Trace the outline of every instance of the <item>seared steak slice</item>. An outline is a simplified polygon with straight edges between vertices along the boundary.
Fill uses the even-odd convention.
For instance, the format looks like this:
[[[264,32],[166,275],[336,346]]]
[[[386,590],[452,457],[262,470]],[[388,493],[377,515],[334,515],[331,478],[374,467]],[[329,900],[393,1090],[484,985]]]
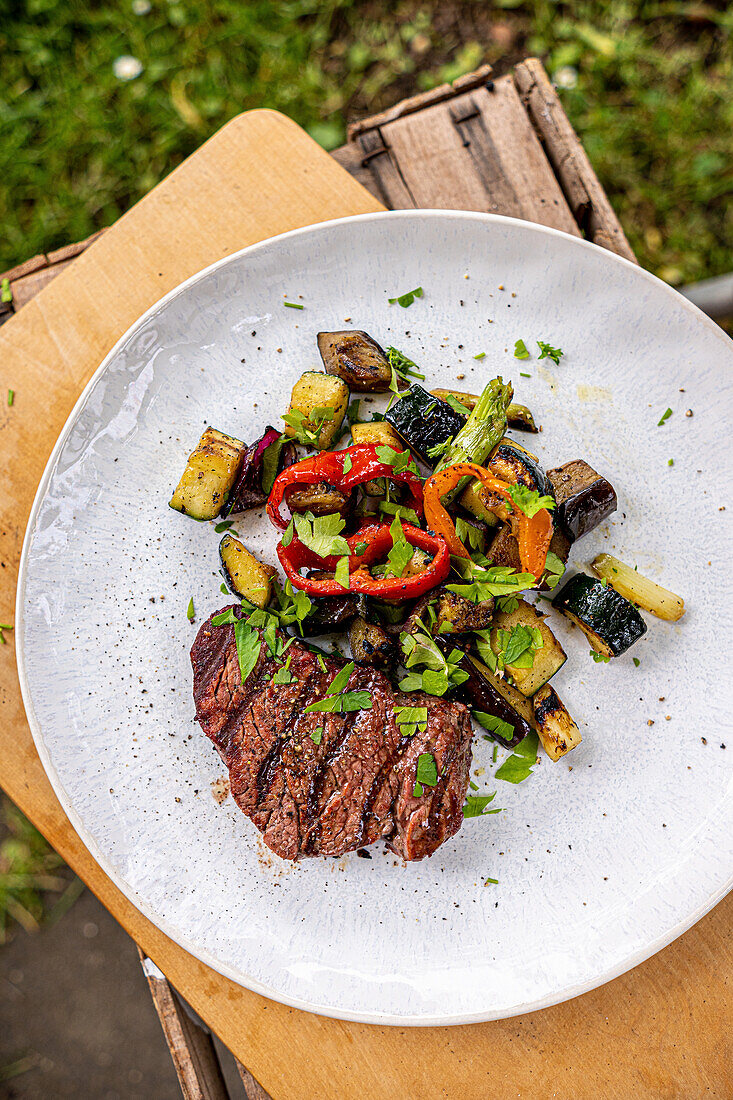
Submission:
[[[328,695],[329,686],[344,663],[339,656],[320,658],[297,640],[289,645],[291,683],[274,685],[271,679],[284,660],[272,656],[263,640],[256,666],[243,685],[241,681],[233,625],[214,626],[209,619],[201,628],[191,651],[197,719],[229,769],[232,795],[274,852],[287,860],[309,855],[340,855],[383,838],[405,860],[416,860],[431,854],[460,828],[471,755],[471,727],[466,706],[419,693],[397,694],[385,674],[372,668],[356,666],[344,690],[370,692],[372,709],[343,713],[304,713],[307,705]],[[427,706],[428,719],[425,731],[405,738],[395,722],[394,707]],[[425,785],[419,798],[413,794],[418,757],[429,751],[436,761],[438,781],[434,789]]]

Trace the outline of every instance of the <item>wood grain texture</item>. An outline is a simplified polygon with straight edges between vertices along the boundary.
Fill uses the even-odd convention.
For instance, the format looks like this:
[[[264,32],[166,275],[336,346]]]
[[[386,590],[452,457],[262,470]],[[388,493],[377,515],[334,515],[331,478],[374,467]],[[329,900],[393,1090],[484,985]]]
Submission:
[[[40,764],[26,724],[12,658],[12,644],[0,651],[0,780],[9,793],[201,1016],[275,1100],[437,1098],[567,1097],[650,1100],[733,1096],[730,1028],[733,972],[733,898],[728,898],[689,933],[632,972],[576,1000],[527,1016],[487,1024],[441,1029],[382,1028],[330,1020],[281,1006],[239,987],[192,958],[140,915],[99,869],[63,814]],[[0,621],[12,621],[14,591],[22,536],[35,487],[53,443],[83,383],[122,331],[155,299],[201,266],[250,242],[302,224],[378,208],[378,204],[290,122],[271,112],[254,112],[233,121],[83,254],[0,330],[3,382],[17,390],[14,408],[0,407],[0,444],[6,477],[0,505]]]
[[[534,125],[544,145],[547,156],[560,182],[575,219],[588,238],[632,261],[636,259],[620,224],[583,148],[562,107],[551,83],[540,62],[535,59],[528,59],[515,67],[514,80]]]

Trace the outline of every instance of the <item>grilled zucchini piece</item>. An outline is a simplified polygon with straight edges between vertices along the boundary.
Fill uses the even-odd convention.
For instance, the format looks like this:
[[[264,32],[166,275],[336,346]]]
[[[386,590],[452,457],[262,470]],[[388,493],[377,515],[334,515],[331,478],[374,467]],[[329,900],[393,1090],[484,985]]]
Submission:
[[[341,378],[354,392],[387,392],[391,379],[391,369],[386,353],[366,332],[359,330],[344,330],[333,332],[322,332],[317,335],[318,346],[327,374]]]
[[[219,548],[220,561],[225,581],[228,587],[233,594],[246,599],[259,608],[265,608],[270,601],[272,590],[271,579],[277,572],[274,567],[262,563],[255,558],[238,539],[227,533],[222,538]]]
[[[564,664],[567,659],[567,655],[545,621],[545,616],[539,610],[520,598],[516,609],[509,612],[497,612],[493,618],[491,638],[491,648],[497,656],[501,650],[498,633],[500,629],[511,633],[514,628],[522,626],[532,630],[539,630],[543,643],[542,647],[533,652],[533,662],[529,669],[507,664],[506,672],[518,690],[526,697],[534,696]]]
[[[417,384],[413,384],[385,415],[386,420],[402,438],[423,460],[427,465],[434,466],[438,460],[435,454],[431,455],[431,450],[446,443],[458,433],[465,423],[465,418],[445,402],[435,397]]]
[[[657,617],[669,621],[677,621],[685,614],[684,602],[682,598],[652,581],[610,554],[600,554],[593,561],[591,567],[596,574],[626,598]]]
[[[307,371],[297,380],[292,390],[289,413],[301,413],[305,419],[304,426],[309,430],[317,433],[314,445],[317,450],[325,450],[332,446],[340,433],[349,400],[349,388],[343,380],[324,373]],[[285,434],[290,438],[297,438],[298,432],[292,425],[286,424]],[[326,411],[328,418],[323,417]]]
[[[572,718],[552,687],[548,683],[533,697],[534,721],[541,743],[547,755],[555,762],[579,744],[582,739],[577,725]]]
[[[617,509],[617,497],[612,485],[583,460],[574,460],[547,472],[557,504],[555,523],[566,535],[571,543],[596,527]]]
[[[218,515],[237,476],[247,447],[242,441],[207,426],[196,448],[189,456],[185,470],[169,503],[171,508],[198,520],[210,520]]]
[[[351,428],[352,439],[354,444],[373,444],[381,446],[388,446],[399,452],[403,452],[405,448],[405,443],[390,424],[385,421],[374,421],[363,423],[354,423]]]
[[[490,598],[479,603],[475,603],[455,593],[445,590],[441,590],[438,598],[437,619],[435,633],[442,634],[465,633],[488,628],[491,624],[494,613],[494,600]]]
[[[389,666],[395,657],[395,636],[387,633],[381,625],[369,622],[364,618],[358,615],[351,623],[348,634],[352,657],[355,663],[362,665],[369,665],[382,668]]]
[[[459,504],[472,515],[490,527],[497,527],[502,519],[506,519],[508,515],[507,502],[497,494],[493,493],[479,481],[474,478],[468,485],[458,498]]]
[[[553,606],[581,628],[588,638],[593,649],[607,657],[619,656],[647,632],[646,624],[636,608],[627,600],[610,586],[580,572],[566,582],[552,600]]]

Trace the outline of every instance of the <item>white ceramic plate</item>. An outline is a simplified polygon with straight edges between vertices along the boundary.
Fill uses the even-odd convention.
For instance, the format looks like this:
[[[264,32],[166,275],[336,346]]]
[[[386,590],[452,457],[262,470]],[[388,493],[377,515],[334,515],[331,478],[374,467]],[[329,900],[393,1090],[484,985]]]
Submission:
[[[733,345],[720,329],[651,275],[597,247],[533,224],[471,213],[403,212],[348,219],[301,230],[247,249],[193,277],[147,312],[110,352],[75,408],[49,462],[30,518],[17,594],[21,685],[36,745],[63,806],[91,852],[122,891],[169,936],[223,974],[274,999],[330,1015],[378,1023],[443,1024],[498,1018],[543,1007],[596,986],[647,958],[701,917],[728,890],[733,866],[730,730],[729,518],[724,510],[732,460],[727,429]],[[576,546],[574,561],[587,564],[600,549],[613,551],[685,597],[688,612],[678,626],[650,619],[646,637],[612,665],[595,665],[583,636],[552,619],[569,655],[556,686],[583,731],[583,744],[555,766],[546,757],[520,787],[493,780],[492,746],[479,739],[475,747],[476,780],[507,812],[471,821],[430,860],[407,866],[375,847],[371,861],[355,857],[288,864],[271,855],[231,800],[217,806],[210,787],[224,770],[194,721],[188,651],[200,622],[228,600],[220,594],[216,534],[166,507],[187,456],[207,422],[249,441],[284,410],[292,383],[304,368],[319,368],[315,333],[350,326],[368,329],[383,345],[393,343],[424,367],[430,384],[476,389],[497,372],[514,380],[518,399],[530,405],[545,431],[529,440],[547,467],[581,455],[612,480],[621,504],[615,517]],[[276,535],[258,513],[248,513],[236,527],[271,562]],[[560,364],[537,359],[537,338],[563,348]],[[425,296],[405,310],[387,298],[421,285]],[[518,337],[532,350],[529,361],[512,357]],[[192,595],[198,617],[192,626],[185,616]],[[285,297],[305,305],[302,312],[283,307]]]

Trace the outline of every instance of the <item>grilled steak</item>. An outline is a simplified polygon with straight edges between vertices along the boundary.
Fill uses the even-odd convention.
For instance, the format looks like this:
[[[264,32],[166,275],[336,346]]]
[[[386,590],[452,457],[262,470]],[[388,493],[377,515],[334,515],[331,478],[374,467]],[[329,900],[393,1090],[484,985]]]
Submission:
[[[307,705],[328,695],[329,686],[344,663],[339,656],[320,658],[297,640],[288,646],[290,684],[272,684],[272,677],[284,660],[273,657],[263,639],[256,666],[242,684],[233,625],[213,626],[210,618],[200,629],[191,651],[197,719],[229,768],[232,796],[262,834],[266,845],[282,858],[294,860],[307,855],[337,856],[383,839],[405,860],[418,860],[432,853],[460,828],[471,757],[471,726],[466,706],[416,692],[406,695],[395,691],[384,672],[357,665],[344,690],[370,692],[372,709],[343,713],[303,713]],[[427,727],[410,737],[403,736],[395,720],[394,707],[427,706]],[[437,765],[438,783],[415,796],[417,760],[422,753],[431,753]]]

